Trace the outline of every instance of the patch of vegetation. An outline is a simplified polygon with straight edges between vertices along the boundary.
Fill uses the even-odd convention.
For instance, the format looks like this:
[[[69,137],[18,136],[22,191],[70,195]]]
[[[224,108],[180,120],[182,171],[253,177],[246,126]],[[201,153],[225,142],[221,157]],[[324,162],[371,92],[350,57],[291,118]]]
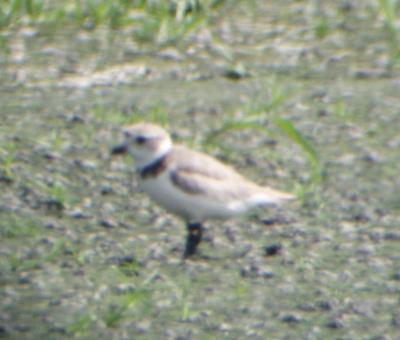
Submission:
[[[388,39],[388,44],[389,46],[391,63],[388,67],[394,67],[400,63],[400,25],[398,24],[400,9],[400,0],[377,0],[377,12],[383,19],[384,28],[386,32]]]
[[[312,174],[311,177],[311,182],[315,183],[319,183],[322,179],[322,168],[320,162],[319,157],[316,151],[309,141],[301,134],[299,130],[295,128],[293,124],[289,120],[279,117],[274,117],[273,120],[274,122],[286,135],[288,137],[302,149],[309,160],[309,162]]]
[[[85,29],[93,29],[99,26],[107,26],[113,29],[128,26],[135,27],[134,33],[135,37],[143,41],[155,41],[161,43],[169,42],[196,28],[209,19],[226,2],[222,0],[157,0],[153,1],[145,0],[134,1],[124,0],[97,0],[69,1],[21,0],[3,0],[0,5],[0,31],[27,25],[32,25],[39,28],[45,26],[61,26],[66,23],[80,26]]]
[[[0,161],[1,159],[0,168],[0,177],[1,177],[5,180],[11,181],[12,180],[14,175],[13,170],[13,166],[15,162],[15,159],[17,151],[17,146],[13,143],[9,142],[2,145],[0,145]]]
[[[13,271],[17,271],[21,272],[37,268],[39,268],[47,263],[51,263],[56,261],[61,258],[61,254],[63,254],[65,247],[65,240],[59,240],[52,246],[49,252],[44,252],[39,255],[30,257],[14,255],[14,254],[8,258],[8,260],[10,267]]]
[[[67,332],[77,337],[81,337],[85,336],[90,327],[93,323],[93,321],[94,321],[92,316],[88,314],[85,314],[80,316],[72,323],[71,323],[67,329]]]
[[[322,179],[322,167],[318,153],[311,143],[294,125],[290,120],[283,118],[279,112],[282,105],[287,99],[289,95],[288,91],[284,89],[274,80],[268,87],[270,90],[270,96],[269,100],[261,99],[256,96],[244,110],[245,114],[238,119],[232,114],[227,116],[221,127],[209,133],[204,141],[204,146],[223,146],[222,139],[223,135],[230,132],[249,129],[262,132],[269,136],[271,133],[271,129],[267,127],[268,122],[272,121],[285,135],[289,139],[303,150],[304,154],[308,158],[310,167],[310,185],[318,185]]]
[[[180,320],[184,321],[188,321],[197,316],[198,313],[194,311],[193,307],[194,308],[192,300],[193,299],[192,292],[192,284],[189,278],[187,280],[183,282],[179,288],[179,300],[181,307],[180,316]]]
[[[143,312],[143,304],[148,304],[151,299],[151,295],[152,291],[145,287],[140,287],[130,290],[128,290],[118,297],[117,301],[110,304],[106,309],[102,317],[104,322],[106,326],[112,328],[117,326],[127,317],[131,310],[134,310],[140,306],[141,315]]]
[[[326,18],[322,16],[317,19],[315,24],[314,27],[314,33],[317,38],[322,39],[326,37],[329,34],[330,30],[328,22]]]
[[[42,230],[38,223],[30,217],[26,217],[20,214],[17,214],[13,212],[0,212],[0,234],[2,238],[12,239],[24,237],[31,237],[42,234]]]

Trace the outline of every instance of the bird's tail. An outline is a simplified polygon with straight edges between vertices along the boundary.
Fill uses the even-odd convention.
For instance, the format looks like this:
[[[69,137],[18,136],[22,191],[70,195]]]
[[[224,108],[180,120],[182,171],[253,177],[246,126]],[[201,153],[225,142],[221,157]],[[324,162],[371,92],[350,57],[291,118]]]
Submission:
[[[294,200],[297,197],[292,194],[276,190],[270,188],[262,187],[260,191],[254,194],[250,199],[250,204],[255,206],[274,205],[282,204],[283,203]]]

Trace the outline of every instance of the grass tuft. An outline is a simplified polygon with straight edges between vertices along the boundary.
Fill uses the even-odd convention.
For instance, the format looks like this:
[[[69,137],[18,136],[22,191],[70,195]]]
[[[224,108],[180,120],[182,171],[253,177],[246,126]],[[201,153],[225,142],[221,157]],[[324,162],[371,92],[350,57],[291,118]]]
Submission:
[[[15,162],[15,159],[17,151],[17,146],[13,143],[9,142],[2,146],[0,146],[0,156],[1,158],[0,173],[3,173],[3,177],[12,180],[14,176],[13,170],[13,166]]]
[[[111,305],[107,310],[103,318],[104,321],[107,327],[111,328],[115,327],[120,323],[124,316],[126,310],[128,306],[126,305]]]
[[[315,36],[319,39],[323,39],[324,38],[328,35],[330,30],[328,22],[326,18],[324,17],[319,17],[314,27],[314,32]]]
[[[5,0],[0,5],[0,30],[30,25],[40,29],[46,26],[53,26],[64,27],[65,22],[87,30],[92,30],[101,26],[106,26],[113,29],[129,26],[135,27],[132,33],[137,40],[144,42],[156,42],[162,44],[173,42],[204,24],[208,24],[213,16],[221,13],[223,5],[226,1],[216,0],[142,0],[138,1],[118,0],[103,0],[63,1],[29,0]]]
[[[85,336],[90,327],[94,321],[91,315],[86,314],[82,316],[77,319],[71,324],[69,326],[67,329],[67,332],[74,335],[76,337],[81,337]]]
[[[274,117],[273,120],[276,125],[294,142],[299,146],[300,146],[308,158],[312,172],[312,182],[319,183],[322,179],[322,168],[320,162],[319,157],[316,151],[306,138],[300,133],[289,120],[282,118],[278,117]]]
[[[11,270],[21,272],[39,268],[47,263],[53,263],[60,259],[64,253],[66,248],[66,242],[63,240],[59,240],[54,244],[49,252],[45,252],[41,254],[30,257],[23,256],[23,257],[13,254],[8,258],[8,263]],[[35,232],[35,235],[39,235],[39,228],[37,232]],[[23,236],[27,236],[26,234]],[[21,237],[21,235],[18,236]]]
[[[0,235],[5,238],[12,239],[26,237],[31,237],[39,235],[43,232],[40,227],[33,219],[11,212],[10,213],[2,212],[0,219]]]
[[[227,114],[225,119],[220,128],[213,131],[207,135],[203,142],[206,147],[211,146],[215,147],[217,144],[221,145],[220,140],[223,135],[228,132],[248,129],[252,129],[264,132],[268,132],[265,127],[270,117],[275,114],[276,110],[285,102],[289,95],[288,91],[284,89],[275,79],[265,84],[265,88],[267,88],[270,93],[270,99],[265,102],[265,95],[264,91],[260,91],[260,94],[255,96],[244,109],[245,114],[241,118],[237,119],[234,112]]]
[[[127,315],[129,310],[133,308],[149,302],[151,298],[151,290],[143,286],[130,291],[126,291],[122,296],[119,302],[110,305],[106,310],[105,314],[103,315],[103,319],[107,327],[112,328],[117,327],[123,320]]]
[[[245,114],[242,118],[237,119],[232,115],[227,118],[220,128],[209,133],[203,142],[206,147],[221,147],[221,137],[227,133],[234,131],[238,131],[248,129],[262,132],[269,136],[270,130],[265,127],[270,120],[283,131],[288,138],[302,149],[309,161],[311,172],[311,183],[318,184],[322,179],[322,168],[318,153],[311,144],[289,120],[279,117],[277,113],[278,109],[285,101],[289,96],[288,91],[285,90],[274,81],[274,82],[267,87],[270,89],[270,100],[266,102],[265,101],[253,100],[247,109]]]
[[[398,24],[398,15],[400,8],[400,0],[378,0],[377,5],[377,10],[379,14],[383,17],[384,27],[388,37],[388,42],[390,53],[390,62],[389,67],[392,67],[400,63],[400,27]]]

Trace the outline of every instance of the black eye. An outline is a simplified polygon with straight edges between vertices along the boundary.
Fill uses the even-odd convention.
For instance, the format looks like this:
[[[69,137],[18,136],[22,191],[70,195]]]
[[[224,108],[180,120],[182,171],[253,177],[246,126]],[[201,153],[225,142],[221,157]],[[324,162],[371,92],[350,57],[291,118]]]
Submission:
[[[139,136],[135,138],[136,145],[137,144],[144,144],[146,142],[146,138],[143,136]]]

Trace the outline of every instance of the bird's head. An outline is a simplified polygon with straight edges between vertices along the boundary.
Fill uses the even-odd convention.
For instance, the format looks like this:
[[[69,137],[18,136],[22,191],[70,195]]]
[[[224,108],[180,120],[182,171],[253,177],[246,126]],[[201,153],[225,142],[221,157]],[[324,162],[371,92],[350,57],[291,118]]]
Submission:
[[[112,155],[129,153],[133,156],[138,167],[141,167],[149,164],[166,154],[172,148],[172,142],[170,136],[164,129],[157,125],[146,123],[141,123],[123,128],[123,132],[125,139],[123,143],[113,148]]]

